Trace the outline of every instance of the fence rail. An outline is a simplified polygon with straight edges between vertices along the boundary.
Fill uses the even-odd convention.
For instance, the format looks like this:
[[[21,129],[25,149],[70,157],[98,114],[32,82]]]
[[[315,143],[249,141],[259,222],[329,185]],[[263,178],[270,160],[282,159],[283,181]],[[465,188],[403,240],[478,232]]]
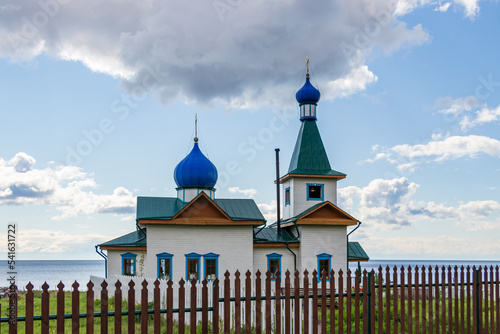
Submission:
[[[7,311],[3,305],[0,327],[2,333],[33,333],[66,332],[81,333],[136,333],[185,332],[196,333],[198,328],[203,333],[334,333],[500,333],[499,271],[498,267],[450,267],[380,268],[376,271],[322,273],[319,278],[317,271],[292,274],[288,271],[272,280],[269,272],[252,275],[249,271],[242,275],[238,272],[231,276],[227,271],[222,280],[198,282],[194,280],[187,282],[181,279],[180,283],[143,280],[139,285],[131,279],[125,286],[118,280],[110,286],[104,279],[98,287],[91,281],[86,286],[86,291],[80,291],[78,282],[73,282],[70,299],[61,282],[57,286],[57,291],[51,295],[48,284],[43,284],[39,300],[35,302],[35,292],[31,283],[26,286],[26,293],[19,294],[15,287],[10,290]],[[49,305],[55,305],[56,313],[51,314]],[[65,313],[69,298],[71,313]],[[80,312],[83,305],[85,312]]]

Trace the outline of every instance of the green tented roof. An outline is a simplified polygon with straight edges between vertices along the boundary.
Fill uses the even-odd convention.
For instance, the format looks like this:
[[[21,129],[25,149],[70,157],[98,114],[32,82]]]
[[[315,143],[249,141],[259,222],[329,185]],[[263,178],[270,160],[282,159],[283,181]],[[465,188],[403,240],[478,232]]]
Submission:
[[[281,233],[279,236],[277,233],[277,228],[272,228],[267,227],[263,228],[254,228],[254,243],[263,243],[286,242],[299,242],[294,235],[285,229],[281,229]]]
[[[177,198],[161,197],[137,197],[137,219],[162,219],[169,220],[179,212],[183,208],[188,205]],[[215,199],[214,202],[218,206],[233,220],[259,220],[265,222],[265,219],[253,199]]]
[[[315,120],[307,120],[302,122],[290,164],[288,174],[332,175],[345,176],[345,174],[339,172],[331,169],[328,157],[325,149]]]
[[[146,237],[146,233],[147,233],[146,229],[142,229],[142,231],[138,230],[135,231],[114,239],[106,242],[99,245],[101,247],[117,246],[128,247],[146,247],[147,243]]]
[[[367,254],[358,242],[349,242],[348,245],[348,260],[351,261],[367,261],[369,260],[369,256]]]

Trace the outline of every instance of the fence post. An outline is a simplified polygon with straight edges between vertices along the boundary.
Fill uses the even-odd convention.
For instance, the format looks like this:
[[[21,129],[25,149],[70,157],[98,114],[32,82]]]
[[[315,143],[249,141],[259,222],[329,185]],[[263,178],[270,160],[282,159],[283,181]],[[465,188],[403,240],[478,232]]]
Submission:
[[[15,284],[11,284],[9,288],[9,304],[8,308],[9,322],[9,333],[17,333],[18,331],[17,325],[18,309],[18,289],[16,285]]]
[[[73,289],[72,294],[72,332],[78,334],[79,332],[79,312],[80,296],[78,288],[79,287],[79,283],[75,280],[75,281],[72,285]]]
[[[34,287],[32,283],[30,281],[27,286],[26,303],[26,308],[25,313],[26,311],[25,332],[27,334],[33,334],[33,326],[34,304],[34,298],[33,291],[32,291]]]
[[[61,280],[57,286],[58,289],[57,294],[57,332],[60,333],[64,332],[64,323],[65,305],[65,301],[64,290],[63,290],[65,285],[64,285]]]
[[[481,292],[479,290],[479,278],[480,280],[479,270],[474,270],[475,274],[475,281],[474,285],[475,293],[475,306],[476,329],[476,333],[480,333],[481,324],[480,323],[480,317],[479,308],[480,310],[479,303],[480,299],[479,296]]]
[[[87,328],[86,330],[87,334],[93,334],[94,332],[94,293],[93,289],[94,285],[91,280],[87,283],[87,294],[86,309],[87,315],[86,320]],[[64,320],[63,322],[63,328],[64,326]],[[63,331],[64,333],[64,328]]]
[[[372,303],[372,291],[371,286],[372,276],[372,272],[369,272],[367,278],[367,292],[366,290],[367,298],[367,316],[368,320],[367,333],[370,334],[371,334],[371,315],[372,311],[371,307]]]

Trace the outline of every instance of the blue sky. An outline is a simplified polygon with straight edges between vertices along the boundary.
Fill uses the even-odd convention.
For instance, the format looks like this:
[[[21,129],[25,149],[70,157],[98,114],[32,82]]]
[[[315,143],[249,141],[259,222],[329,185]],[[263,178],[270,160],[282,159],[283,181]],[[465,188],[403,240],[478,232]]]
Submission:
[[[304,83],[306,55],[310,57],[312,82],[323,93],[318,108],[318,125],[333,168],[348,174],[339,184],[339,205],[364,223],[353,235],[373,259],[500,259],[500,135],[500,70],[498,64],[500,25],[500,7],[497,1],[346,1],[305,3],[224,1],[200,2],[196,8],[185,2],[117,2],[45,0],[0,3],[0,210],[6,236],[7,223],[17,222],[19,259],[99,259],[93,246],[133,230],[136,196],[175,196],[174,168],[193,147],[194,116],[197,112],[201,149],[219,169],[218,197],[254,198],[267,218],[274,219],[274,148],[281,149],[281,175],[286,172],[300,124],[294,94]]]

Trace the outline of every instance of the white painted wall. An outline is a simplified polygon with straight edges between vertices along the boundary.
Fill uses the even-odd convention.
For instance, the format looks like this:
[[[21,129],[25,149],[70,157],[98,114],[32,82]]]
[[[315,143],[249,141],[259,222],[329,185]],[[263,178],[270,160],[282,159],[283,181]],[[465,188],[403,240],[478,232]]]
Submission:
[[[291,217],[293,217],[293,212],[292,208],[293,202],[294,202],[292,193],[293,191],[293,179],[290,179],[282,184],[282,192],[281,190],[283,212],[282,216],[283,219],[287,219]],[[285,204],[285,191],[289,186],[290,188],[290,204],[286,205]]]
[[[185,254],[192,253],[204,254],[211,253],[219,254],[219,267],[218,276],[220,280],[227,269],[232,276],[238,269],[242,274],[248,270],[253,271],[253,230],[252,226],[209,226],[165,225],[149,225],[147,234],[148,256],[148,265],[146,273],[148,277],[157,277],[157,254],[166,252],[174,255],[172,259],[172,275],[174,281],[179,281],[181,277],[185,279],[186,271],[186,259]],[[203,258],[201,258],[200,265],[200,277],[203,277]]]
[[[282,189],[283,197],[283,220],[297,215],[314,205],[320,202],[316,200],[307,200],[307,183],[324,184],[324,201],[329,201],[336,205],[337,205],[337,179],[319,178],[300,178],[293,178],[283,183]],[[290,205],[285,205],[284,197],[285,189],[290,187]]]
[[[306,268],[311,274],[314,269],[318,270],[317,265],[317,255],[324,253],[332,255],[331,264],[332,268],[336,273],[340,268],[345,273],[347,269],[347,247],[346,226],[313,226],[301,225],[301,252],[300,254],[302,267],[302,271]]]
[[[197,196],[198,196],[200,192],[203,192],[207,194],[210,198],[214,199],[215,197],[215,189],[211,190],[206,189],[190,188],[178,188],[177,191],[177,198],[184,202],[189,202]]]
[[[108,250],[107,253],[108,259],[107,264],[108,262],[108,276],[115,275],[122,275],[122,259],[121,255],[127,253],[137,254],[136,261],[137,261],[136,266],[136,272],[140,275],[140,262],[142,257],[144,269],[143,272],[144,275],[146,273],[147,263],[147,252],[145,251],[112,250]]]
[[[254,272],[260,270],[261,274],[261,278],[266,278],[265,274],[268,269],[267,264],[267,255],[273,253],[282,254],[281,263],[282,279],[284,279],[284,274],[288,269],[292,275],[289,277],[293,277],[294,269],[294,262],[293,255],[284,247],[258,247],[254,248],[253,255],[253,264]],[[300,269],[300,248],[296,247],[291,247],[291,249],[297,256],[297,269],[301,270]]]

